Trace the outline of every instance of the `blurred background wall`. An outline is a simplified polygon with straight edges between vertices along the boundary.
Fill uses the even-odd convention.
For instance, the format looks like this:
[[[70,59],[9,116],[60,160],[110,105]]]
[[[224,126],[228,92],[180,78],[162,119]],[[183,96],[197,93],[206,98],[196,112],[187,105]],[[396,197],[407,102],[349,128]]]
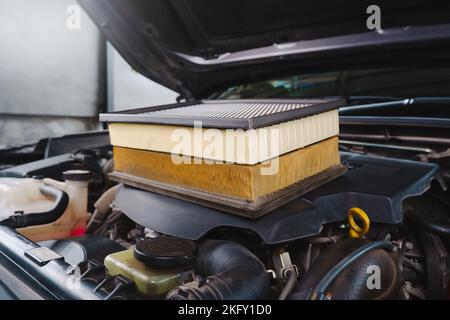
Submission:
[[[148,106],[173,102],[177,94],[137,74],[120,56],[113,48],[108,46],[95,25],[77,4],[75,0],[0,0],[0,147],[30,143],[34,143],[42,138],[101,129],[98,119],[98,112]],[[81,12],[79,28],[70,29],[67,25],[73,13],[73,6],[77,6]]]
[[[177,93],[158,84],[141,75],[132,68],[109,43],[107,47],[108,53],[107,55],[108,59],[107,69],[108,75],[108,107],[109,111],[116,111],[136,108],[137,107],[144,107],[172,103],[176,102]]]

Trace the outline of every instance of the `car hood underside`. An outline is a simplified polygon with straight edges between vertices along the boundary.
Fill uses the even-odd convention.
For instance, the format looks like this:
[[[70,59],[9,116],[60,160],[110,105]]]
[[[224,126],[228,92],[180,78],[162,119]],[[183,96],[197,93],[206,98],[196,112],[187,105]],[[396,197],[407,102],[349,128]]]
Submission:
[[[205,1],[193,0],[78,0],[84,8],[102,30],[108,39],[133,68],[149,78],[179,92],[185,98],[204,98],[225,86],[268,78],[272,76],[308,70],[318,71],[332,68],[362,65],[377,62],[386,64],[388,60],[397,63],[404,62],[403,51],[408,47],[409,63],[414,63],[418,59],[426,59],[425,55],[434,51],[429,48],[434,44],[450,37],[449,3],[445,1],[379,1],[381,30],[369,30],[366,23],[372,12],[367,13],[370,1],[348,1],[342,2],[290,0],[281,1],[267,0],[250,1],[228,0]]]

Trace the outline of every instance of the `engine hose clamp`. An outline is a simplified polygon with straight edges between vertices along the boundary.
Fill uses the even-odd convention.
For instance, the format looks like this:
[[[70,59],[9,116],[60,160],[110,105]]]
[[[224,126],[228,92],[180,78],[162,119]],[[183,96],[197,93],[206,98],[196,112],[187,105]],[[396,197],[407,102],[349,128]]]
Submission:
[[[357,207],[356,207],[349,209],[348,213],[349,233],[350,238],[360,238],[362,237],[369,231],[370,227],[370,220],[368,216],[365,211]],[[362,222],[362,226],[361,226],[355,221],[355,217],[360,218],[358,219]]]

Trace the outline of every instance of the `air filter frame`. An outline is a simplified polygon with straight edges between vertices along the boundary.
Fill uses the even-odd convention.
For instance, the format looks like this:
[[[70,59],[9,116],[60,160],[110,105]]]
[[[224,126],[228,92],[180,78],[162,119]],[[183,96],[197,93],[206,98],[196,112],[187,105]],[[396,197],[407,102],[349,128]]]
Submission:
[[[337,109],[345,105],[345,100],[313,99],[297,100],[291,99],[277,100],[260,99],[256,100],[199,100],[182,103],[136,109],[104,114],[100,114],[100,122],[143,123],[193,127],[196,121],[201,121],[202,127],[208,128],[231,129],[253,129],[270,126],[280,123],[307,117]],[[224,113],[220,116],[220,106],[225,108],[235,105],[243,105],[243,111],[250,116],[244,117],[242,113],[236,112],[230,116]],[[208,114],[208,107],[216,110],[210,110],[211,115],[215,112],[216,116],[194,115],[186,115],[186,112],[177,113],[176,109],[189,108],[193,111],[200,108]],[[273,108],[274,105],[297,105],[301,107],[278,111]],[[252,104],[256,107],[267,107],[266,110],[257,110],[257,115],[248,111]]]

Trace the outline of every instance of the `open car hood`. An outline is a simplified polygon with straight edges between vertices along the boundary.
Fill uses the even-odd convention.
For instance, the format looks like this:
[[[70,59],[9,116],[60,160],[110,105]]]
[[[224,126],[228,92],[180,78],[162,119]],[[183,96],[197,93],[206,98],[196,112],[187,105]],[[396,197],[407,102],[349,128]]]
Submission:
[[[206,97],[215,91],[231,85],[302,71],[317,71],[346,66],[366,65],[371,60],[395,59],[402,63],[402,50],[408,47],[409,61],[423,58],[423,52],[430,52],[430,46],[450,37],[450,10],[448,1],[413,0],[405,1],[379,0],[377,4],[381,10],[382,31],[368,30],[366,23],[368,18],[367,9],[373,1],[272,0],[78,0],[82,6],[102,30],[107,38],[134,69],[151,79],[180,93],[182,97],[189,99]]]

